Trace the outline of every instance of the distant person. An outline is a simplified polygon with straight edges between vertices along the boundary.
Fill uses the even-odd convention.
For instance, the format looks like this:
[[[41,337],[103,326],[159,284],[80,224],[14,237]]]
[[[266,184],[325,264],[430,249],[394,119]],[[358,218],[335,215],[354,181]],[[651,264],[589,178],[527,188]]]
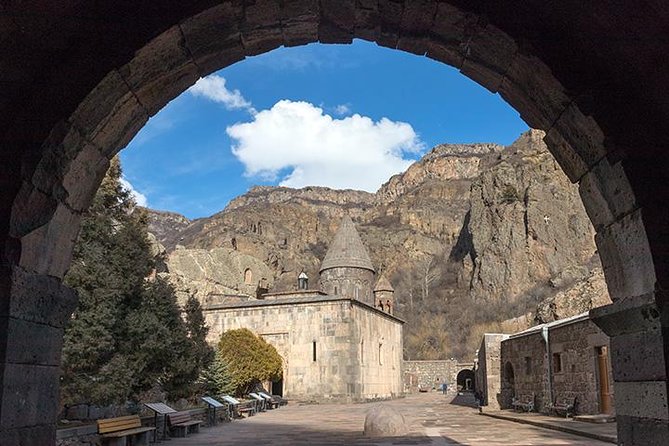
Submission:
[[[443,382],[442,385],[442,390],[444,395],[446,395],[448,391],[448,384],[447,382]]]

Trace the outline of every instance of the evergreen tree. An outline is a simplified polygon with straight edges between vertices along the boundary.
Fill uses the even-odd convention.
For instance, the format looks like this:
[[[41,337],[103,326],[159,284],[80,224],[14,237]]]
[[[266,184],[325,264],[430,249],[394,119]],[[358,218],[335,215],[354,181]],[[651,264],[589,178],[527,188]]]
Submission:
[[[72,266],[65,279],[66,284],[75,289],[79,295],[79,303],[65,332],[63,352],[62,399],[66,404],[81,403],[107,404],[124,402],[135,397],[138,393],[157,384],[166,389],[171,396],[187,396],[201,371],[211,360],[211,353],[201,344],[206,336],[206,329],[200,306],[191,303],[184,322],[172,286],[162,279],[146,280],[154,265],[147,236],[146,216],[136,209],[130,194],[121,185],[121,167],[115,158],[89,209],[83,218],[79,238],[75,246]]]
[[[199,382],[203,392],[212,395],[224,395],[234,393],[235,389],[229,367],[220,352],[215,352],[213,360],[209,366],[203,370],[200,376]]]
[[[242,395],[251,391],[257,384],[267,380],[276,380],[282,376],[282,358],[273,346],[246,328],[230,330],[222,334],[218,346],[218,350],[224,362],[228,365],[230,374],[232,378],[232,384],[237,395]]]

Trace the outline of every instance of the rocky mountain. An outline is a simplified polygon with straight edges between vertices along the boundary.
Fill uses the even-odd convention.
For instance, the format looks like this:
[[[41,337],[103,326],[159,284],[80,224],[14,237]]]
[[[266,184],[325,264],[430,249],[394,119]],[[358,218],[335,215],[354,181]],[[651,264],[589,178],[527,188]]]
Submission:
[[[594,233],[574,185],[570,183],[544,145],[542,132],[531,130],[508,147],[492,144],[445,144],[437,146],[402,173],[392,177],[376,193],[309,187],[298,190],[280,187],[256,187],[231,202],[224,210],[208,218],[189,221],[178,214],[150,211],[150,229],[167,249],[167,273],[182,293],[195,292],[204,303],[210,296],[252,294],[250,285],[262,280],[275,292],[295,289],[297,275],[304,270],[314,281],[318,276],[318,269],[342,216],[346,213],[354,220],[378,272],[384,272],[395,284],[399,311],[408,322],[406,332],[418,335],[415,343],[428,345],[418,357],[444,355],[444,348],[429,345],[445,343],[423,339],[410,325],[430,325],[424,319],[436,314],[447,324],[489,324],[503,319],[536,320],[544,321],[571,315],[607,301],[608,297],[594,243]],[[491,319],[486,313],[498,307]]]

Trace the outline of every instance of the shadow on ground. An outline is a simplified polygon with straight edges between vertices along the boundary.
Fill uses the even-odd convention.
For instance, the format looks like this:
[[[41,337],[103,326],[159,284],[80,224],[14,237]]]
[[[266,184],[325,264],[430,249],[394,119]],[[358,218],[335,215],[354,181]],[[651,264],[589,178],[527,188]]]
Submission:
[[[459,392],[453,399],[450,404],[468,407],[476,408],[477,404],[472,392]]]

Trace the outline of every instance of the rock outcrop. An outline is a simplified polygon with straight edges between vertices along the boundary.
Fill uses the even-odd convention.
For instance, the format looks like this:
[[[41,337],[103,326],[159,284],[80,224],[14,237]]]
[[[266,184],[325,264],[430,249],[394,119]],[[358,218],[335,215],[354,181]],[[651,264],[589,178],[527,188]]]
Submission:
[[[514,309],[499,317],[516,321],[545,320],[572,315],[609,301],[594,243],[594,233],[580,200],[576,186],[570,183],[546,148],[542,132],[530,130],[509,147],[492,144],[440,144],[402,173],[394,176],[375,193],[311,187],[296,190],[283,187],[256,187],[230,202],[224,210],[208,218],[191,221],[172,213],[151,213],[150,229],[169,252],[167,268],[180,292],[193,292],[205,302],[208,295],[255,295],[256,279],[265,278],[274,292],[296,289],[297,275],[303,270],[314,280],[341,218],[346,214],[352,218],[370,254],[375,270],[389,277],[396,288],[396,305],[402,316],[411,322],[413,313],[431,311],[449,301],[507,304]],[[245,270],[252,271],[253,285],[246,283]]]

